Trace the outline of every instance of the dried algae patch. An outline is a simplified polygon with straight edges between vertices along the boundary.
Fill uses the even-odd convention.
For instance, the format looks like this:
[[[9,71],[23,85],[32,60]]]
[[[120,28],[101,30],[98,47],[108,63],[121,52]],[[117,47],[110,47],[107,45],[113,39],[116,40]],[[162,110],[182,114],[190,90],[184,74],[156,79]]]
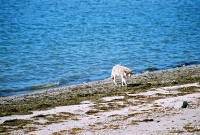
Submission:
[[[184,125],[183,128],[188,132],[199,132],[200,130],[200,126],[198,127],[196,127],[190,123],[188,123]]]
[[[99,112],[99,110],[93,110],[95,109],[91,110],[88,110],[86,113],[86,114],[91,115],[95,114]]]
[[[72,134],[76,134],[82,130],[82,128],[73,128],[67,131],[69,132],[67,133]]]
[[[80,132],[82,132],[80,131],[84,129],[80,128],[76,127],[77,128],[73,128],[69,130],[63,130],[56,132],[54,132],[50,135],[57,135],[70,134],[71,135],[76,134]]]
[[[120,125],[116,124],[110,124],[108,128],[111,129],[115,130],[118,129],[119,129]]]
[[[29,125],[34,123],[35,122],[31,120],[19,119],[11,119],[13,120],[8,120],[4,121],[1,125],[0,132],[7,133],[12,132],[10,131],[21,130],[23,129],[26,133],[33,131],[35,131],[37,128],[30,126]]]
[[[35,121],[36,120],[42,119],[46,121],[45,123],[40,123],[44,125],[49,124],[63,122],[65,121],[73,118],[74,114],[72,114],[68,112],[61,112],[57,114],[50,114],[44,115],[42,114],[32,117]]]
[[[171,133],[176,134],[176,133],[180,134],[186,132],[183,130],[174,130],[176,129],[172,130],[168,133]]]
[[[0,133],[8,133],[13,131],[22,130],[26,133],[28,133],[37,130],[37,126],[42,125],[48,125],[54,123],[64,122],[65,121],[73,118],[74,114],[73,114],[66,112],[61,112],[57,114],[48,114],[46,115],[40,114],[30,118],[29,120],[23,119],[17,119],[7,120],[3,122],[0,126]],[[44,122],[40,122],[41,118],[43,121]]]
[[[13,119],[11,120],[7,120],[3,122],[3,126],[14,126],[12,127],[17,126],[24,126],[29,123],[33,121],[21,119]]]

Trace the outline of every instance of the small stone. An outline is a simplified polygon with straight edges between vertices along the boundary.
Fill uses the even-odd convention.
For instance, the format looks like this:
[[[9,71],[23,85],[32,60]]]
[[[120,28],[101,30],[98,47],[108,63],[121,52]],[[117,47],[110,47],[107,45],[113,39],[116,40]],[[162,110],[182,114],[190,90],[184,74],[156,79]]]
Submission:
[[[187,101],[183,101],[182,109],[183,108],[187,108],[188,104],[189,105]]]
[[[143,122],[155,121],[153,119],[143,119]]]

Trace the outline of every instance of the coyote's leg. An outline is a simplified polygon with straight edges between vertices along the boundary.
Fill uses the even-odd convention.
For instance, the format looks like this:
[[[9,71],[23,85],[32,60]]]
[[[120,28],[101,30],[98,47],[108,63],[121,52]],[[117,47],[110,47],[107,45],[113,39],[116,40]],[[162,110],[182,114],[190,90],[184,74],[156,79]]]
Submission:
[[[125,86],[123,85],[127,86],[126,80],[125,80],[124,76],[121,76],[122,82],[122,86]]]
[[[116,86],[117,86],[116,80],[116,76],[114,75],[113,77],[113,81]]]

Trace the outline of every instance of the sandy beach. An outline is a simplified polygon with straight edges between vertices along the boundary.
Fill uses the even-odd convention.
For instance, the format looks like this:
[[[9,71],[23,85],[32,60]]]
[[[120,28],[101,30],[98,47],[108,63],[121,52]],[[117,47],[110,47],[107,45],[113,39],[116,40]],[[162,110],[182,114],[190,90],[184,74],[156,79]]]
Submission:
[[[17,134],[41,135],[45,134],[52,135],[63,135],[67,134],[88,135],[109,134],[118,135],[137,135],[148,134],[152,135],[161,134],[196,134],[200,134],[200,118],[198,115],[200,112],[200,65],[194,65],[153,72],[146,72],[138,74],[134,74],[131,78],[127,78],[128,87],[114,86],[111,78],[106,78],[105,80],[74,85],[48,90],[39,91],[28,94],[5,97],[0,97],[0,134]]]

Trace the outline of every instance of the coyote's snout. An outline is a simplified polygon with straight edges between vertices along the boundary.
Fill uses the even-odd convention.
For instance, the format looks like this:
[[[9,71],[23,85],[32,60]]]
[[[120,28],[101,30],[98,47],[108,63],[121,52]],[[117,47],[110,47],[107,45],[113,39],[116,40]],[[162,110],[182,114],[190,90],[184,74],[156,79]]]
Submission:
[[[111,78],[112,78],[115,85],[117,85],[116,80],[116,76],[120,76],[122,81],[122,86],[127,85],[125,78],[125,76],[131,76],[132,75],[132,71],[128,68],[120,65],[117,65],[112,68]]]

